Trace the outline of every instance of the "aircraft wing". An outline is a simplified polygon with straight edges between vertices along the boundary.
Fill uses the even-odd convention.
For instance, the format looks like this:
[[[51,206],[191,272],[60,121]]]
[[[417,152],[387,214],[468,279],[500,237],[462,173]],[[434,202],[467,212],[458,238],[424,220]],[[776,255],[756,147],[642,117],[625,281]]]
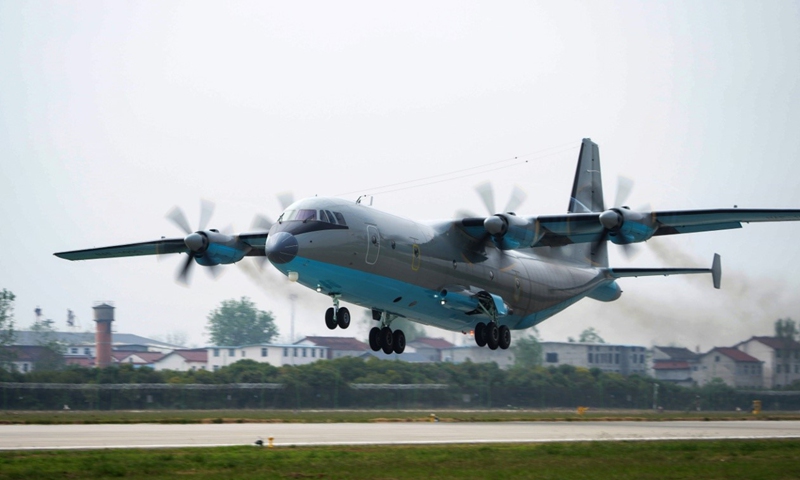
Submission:
[[[654,235],[665,235],[689,233],[737,228],[741,228],[741,223],[762,222],[800,221],[800,210],[750,209],[735,209],[698,210],[682,211],[667,211],[655,212],[655,220],[658,227]]]
[[[156,255],[180,253],[190,253],[184,238],[171,238],[135,243],[88,249],[60,252],[53,254],[58,257],[69,260],[84,260],[151,255]],[[243,242],[244,247],[238,246],[243,250],[247,250],[246,256],[263,256],[265,243],[268,235],[265,231],[256,233],[244,233],[234,237],[227,237],[236,242]]]
[[[189,250],[186,246],[183,238],[168,239],[104,247],[55,253],[56,256],[68,260],[84,260],[148,255],[152,255],[176,253],[187,253]]]
[[[605,232],[605,228],[599,219],[602,212],[593,212],[527,217],[519,217],[502,214],[493,216],[502,218],[505,224],[503,231],[497,235],[488,231],[485,222],[494,217],[474,218],[465,218],[457,221],[457,226],[468,235],[476,239],[487,238],[493,236],[497,245],[505,250],[539,247],[556,247],[580,243],[590,243],[598,241]],[[800,221],[800,210],[756,209],[732,209],[684,210],[641,212],[634,212],[635,219],[625,221],[633,223],[641,237],[635,241],[642,241],[654,236],[693,233],[728,229],[741,228],[742,223],[759,222]]]

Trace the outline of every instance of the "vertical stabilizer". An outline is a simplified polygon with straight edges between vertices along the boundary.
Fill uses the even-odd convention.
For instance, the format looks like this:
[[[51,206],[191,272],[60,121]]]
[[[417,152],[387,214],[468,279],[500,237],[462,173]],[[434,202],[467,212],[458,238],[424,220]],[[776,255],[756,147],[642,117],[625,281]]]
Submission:
[[[568,209],[568,213],[580,213],[601,212],[605,211],[603,195],[601,170],[598,145],[585,137],[582,142]],[[608,266],[607,246],[605,240],[600,242],[571,245],[565,247],[567,256],[576,261],[602,267]]]
[[[601,171],[598,146],[588,138],[584,138],[581,147],[568,210],[569,213],[601,212],[605,210],[603,196]]]

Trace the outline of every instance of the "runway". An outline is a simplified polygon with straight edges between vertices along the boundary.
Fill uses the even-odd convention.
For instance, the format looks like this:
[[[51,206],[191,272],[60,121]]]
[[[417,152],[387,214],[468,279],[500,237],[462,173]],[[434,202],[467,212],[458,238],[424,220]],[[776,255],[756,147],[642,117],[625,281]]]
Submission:
[[[198,447],[252,445],[260,437],[266,445],[269,437],[273,437],[275,446],[440,444],[453,443],[517,443],[595,441],[641,441],[689,439],[739,439],[800,438],[800,421],[764,421],[682,422],[493,422],[471,423],[359,423],[294,424],[278,423],[165,425],[155,424],[101,425],[0,425],[0,450],[139,448]]]

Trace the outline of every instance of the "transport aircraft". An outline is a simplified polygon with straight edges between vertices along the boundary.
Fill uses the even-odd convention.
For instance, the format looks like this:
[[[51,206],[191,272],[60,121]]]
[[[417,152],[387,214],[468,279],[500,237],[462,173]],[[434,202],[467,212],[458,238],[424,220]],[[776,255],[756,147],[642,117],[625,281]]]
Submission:
[[[307,198],[290,204],[276,221],[252,232],[229,235],[206,227],[210,213],[204,208],[199,230],[193,231],[181,210],[175,209],[167,216],[187,233],[183,238],[164,238],[146,242],[55,253],[58,257],[71,260],[182,253],[188,256],[177,277],[184,283],[193,263],[208,267],[235,263],[250,255],[269,262],[290,280],[330,297],[333,306],[324,313],[328,329],[348,328],[351,314],[339,301],[345,301],[370,309],[376,326],[369,331],[369,345],[375,351],[402,353],[405,348],[405,333],[391,328],[394,319],[403,318],[452,331],[472,332],[477,346],[509,349],[512,331],[532,327],[586,297],[605,302],[617,300],[622,292],[616,281],[623,277],[711,273],[714,288],[720,288],[722,262],[716,254],[710,268],[613,268],[608,265],[607,242],[625,247],[659,236],[739,228],[743,222],[800,221],[800,210],[732,209],[637,211],[618,204],[608,209],[604,204],[598,146],[587,138],[582,141],[567,214],[524,216],[512,212],[520,203],[517,195],[506,210],[484,217],[463,217],[449,221],[421,222],[388,214],[361,202],[332,198]],[[490,198],[484,199],[493,212]]]

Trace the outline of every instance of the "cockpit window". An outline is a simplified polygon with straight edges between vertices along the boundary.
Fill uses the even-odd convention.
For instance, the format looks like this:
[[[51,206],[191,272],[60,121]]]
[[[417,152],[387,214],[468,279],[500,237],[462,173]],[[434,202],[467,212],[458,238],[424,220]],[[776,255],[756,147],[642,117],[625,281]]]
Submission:
[[[344,217],[341,213],[327,210],[322,210],[318,211],[309,209],[301,209],[299,210],[287,210],[279,217],[278,222],[281,223],[285,221],[303,221],[303,222],[320,220],[320,221],[337,225],[346,226],[346,223]]]

